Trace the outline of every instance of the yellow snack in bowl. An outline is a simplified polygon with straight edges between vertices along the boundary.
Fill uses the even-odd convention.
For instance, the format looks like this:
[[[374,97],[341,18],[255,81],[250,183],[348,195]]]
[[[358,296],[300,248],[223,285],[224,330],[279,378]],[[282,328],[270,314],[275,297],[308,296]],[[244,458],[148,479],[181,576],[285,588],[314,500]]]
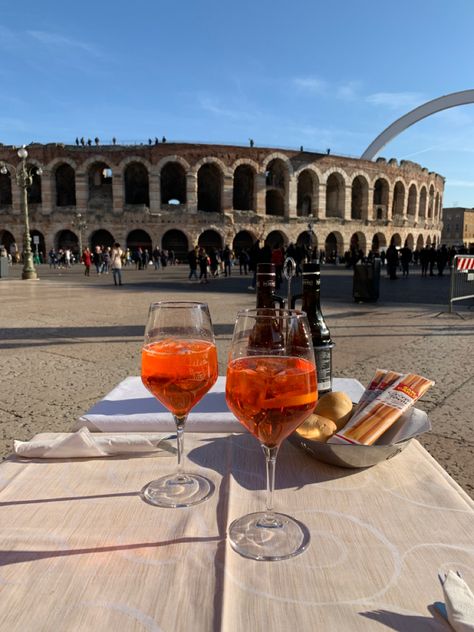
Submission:
[[[312,414],[302,425],[297,428],[296,432],[301,436],[307,439],[321,442],[325,442],[337,432],[337,425],[331,420],[315,414]]]
[[[321,417],[323,417],[332,421],[336,424],[338,430],[344,427],[351,415],[353,406],[352,401],[345,392],[334,391],[325,394],[319,399],[315,408],[314,413]]]

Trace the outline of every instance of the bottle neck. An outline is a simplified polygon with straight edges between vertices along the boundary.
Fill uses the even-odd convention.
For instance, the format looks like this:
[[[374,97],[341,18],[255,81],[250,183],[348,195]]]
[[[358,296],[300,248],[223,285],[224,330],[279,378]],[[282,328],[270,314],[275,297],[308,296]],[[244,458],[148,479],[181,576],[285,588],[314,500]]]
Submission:
[[[256,298],[256,308],[271,308],[275,307],[276,276],[276,274],[266,272],[264,273],[257,273],[256,282],[257,297]]]

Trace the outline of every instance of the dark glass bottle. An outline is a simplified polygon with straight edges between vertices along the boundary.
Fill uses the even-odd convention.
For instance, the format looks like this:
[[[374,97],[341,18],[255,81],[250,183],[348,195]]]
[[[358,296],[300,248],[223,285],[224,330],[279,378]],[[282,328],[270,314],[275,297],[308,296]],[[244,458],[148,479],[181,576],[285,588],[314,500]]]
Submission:
[[[271,263],[257,263],[256,284],[256,308],[269,308],[284,307],[284,300],[276,294],[276,271],[275,264]]]
[[[275,265],[271,263],[259,263],[257,266],[256,283],[256,307],[260,310],[261,318],[257,318],[253,329],[249,337],[249,352],[251,355],[253,349],[267,349],[273,352],[284,347],[284,340],[280,324],[277,318],[268,318],[270,311],[279,307],[283,307],[284,303],[283,299],[275,294],[276,286],[276,272]]]
[[[335,345],[332,341],[329,329],[326,323],[321,309],[320,298],[320,287],[321,283],[320,274],[320,263],[314,262],[303,264],[302,283],[302,294],[293,298],[292,307],[298,298],[302,298],[302,311],[306,312],[308,319],[311,331],[317,370],[318,392],[319,396],[332,390],[332,349]]]

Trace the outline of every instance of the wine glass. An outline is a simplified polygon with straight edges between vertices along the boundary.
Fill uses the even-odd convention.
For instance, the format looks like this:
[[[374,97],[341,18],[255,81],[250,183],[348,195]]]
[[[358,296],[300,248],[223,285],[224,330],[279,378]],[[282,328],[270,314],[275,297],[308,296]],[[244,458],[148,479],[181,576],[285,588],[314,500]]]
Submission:
[[[249,514],[234,521],[229,528],[229,537],[232,547],[245,557],[257,560],[280,560],[299,554],[307,548],[309,541],[309,531],[300,523],[287,515],[273,512],[273,496],[277,453],[281,444],[314,410],[317,399],[317,382],[310,327],[305,314],[294,310],[261,308],[239,312],[236,320],[227,371],[226,386],[226,398],[229,407],[238,419],[258,440],[262,446],[266,461],[267,494],[265,511]]]
[[[190,411],[215,383],[218,375],[217,354],[210,315],[207,304],[194,302],[163,302],[151,303],[142,350],[142,366],[141,373],[143,384],[173,415],[177,430],[178,465],[175,473],[150,482],[141,492],[148,502],[161,507],[184,507],[200,503],[212,494],[213,486],[209,480],[201,475],[185,473],[183,469],[184,443],[184,430],[187,417]]]

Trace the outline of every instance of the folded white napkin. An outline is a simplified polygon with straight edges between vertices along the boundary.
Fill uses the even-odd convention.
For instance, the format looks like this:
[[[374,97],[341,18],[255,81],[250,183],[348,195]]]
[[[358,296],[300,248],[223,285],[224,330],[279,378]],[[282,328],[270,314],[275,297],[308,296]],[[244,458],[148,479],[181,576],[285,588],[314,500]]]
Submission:
[[[443,584],[443,590],[447,614],[449,622],[456,632],[474,632],[474,595],[465,581],[454,572],[449,571]]]
[[[94,431],[111,432],[123,432],[131,430],[137,432],[175,432],[175,424],[170,413],[143,385],[140,377],[129,377],[124,380],[86,413],[80,417],[73,430],[85,426]],[[245,432],[244,428],[228,408],[225,397],[225,376],[219,376],[215,384],[190,413],[186,426],[187,431],[201,433],[236,432]],[[334,378],[333,383],[333,390],[344,390],[354,402],[358,401],[364,389],[358,381],[346,378]]]
[[[73,431],[84,425],[93,431],[112,432],[174,432],[176,428],[174,421],[170,412],[144,387],[140,377],[129,377],[124,380],[86,413],[80,417],[77,423],[73,426]],[[244,428],[230,411],[227,405],[225,397],[225,377],[220,376],[214,385],[190,413],[186,425],[186,431],[193,432],[209,433],[228,432],[244,432]]]
[[[140,453],[158,451],[161,438],[153,437],[153,438],[130,434],[125,434],[112,437],[99,434],[92,434],[84,427],[74,433],[60,434],[51,438],[40,438],[29,441],[14,441],[14,452],[19,456],[29,458],[39,458],[54,459],[103,457],[121,454]]]

